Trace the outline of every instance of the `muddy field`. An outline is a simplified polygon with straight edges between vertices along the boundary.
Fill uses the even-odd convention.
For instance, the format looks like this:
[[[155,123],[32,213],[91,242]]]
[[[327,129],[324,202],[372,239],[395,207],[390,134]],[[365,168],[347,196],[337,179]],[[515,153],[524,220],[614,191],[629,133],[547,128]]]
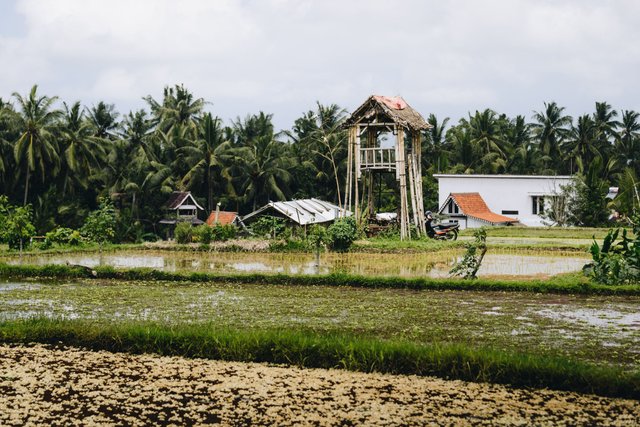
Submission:
[[[640,402],[544,390],[518,390],[496,385],[479,384],[418,377],[354,373],[350,372],[222,362],[147,355],[131,355],[47,347],[40,345],[30,347],[2,345],[0,349],[0,425],[93,425],[192,425],[212,423],[231,425],[463,425],[475,424],[496,425],[640,425]]]

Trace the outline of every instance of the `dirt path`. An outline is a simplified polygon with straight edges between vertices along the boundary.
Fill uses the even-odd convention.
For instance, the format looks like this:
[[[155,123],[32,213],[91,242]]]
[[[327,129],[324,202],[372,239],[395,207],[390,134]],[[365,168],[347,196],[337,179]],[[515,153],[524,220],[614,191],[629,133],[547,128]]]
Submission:
[[[449,381],[431,378],[356,373],[334,370],[308,369],[142,355],[134,355],[55,348],[39,345],[33,347],[0,345],[0,425],[188,425],[212,423],[231,425],[463,425],[475,424],[496,425],[640,425],[640,402],[541,390],[531,391],[510,389],[502,386]]]

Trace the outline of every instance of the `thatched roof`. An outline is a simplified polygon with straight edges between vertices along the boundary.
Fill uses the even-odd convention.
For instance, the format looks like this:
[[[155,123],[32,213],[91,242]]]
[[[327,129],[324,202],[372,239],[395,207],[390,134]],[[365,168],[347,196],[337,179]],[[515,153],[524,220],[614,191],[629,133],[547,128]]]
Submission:
[[[357,108],[345,122],[345,126],[351,126],[360,123],[394,123],[413,131],[419,131],[429,129],[433,126],[428,124],[420,114],[406,103],[402,97],[392,97],[372,95],[359,107]]]
[[[175,210],[182,207],[185,208],[196,208],[200,210],[204,209],[197,203],[195,199],[189,191],[185,192],[178,191],[174,191],[163,207],[170,210]]]

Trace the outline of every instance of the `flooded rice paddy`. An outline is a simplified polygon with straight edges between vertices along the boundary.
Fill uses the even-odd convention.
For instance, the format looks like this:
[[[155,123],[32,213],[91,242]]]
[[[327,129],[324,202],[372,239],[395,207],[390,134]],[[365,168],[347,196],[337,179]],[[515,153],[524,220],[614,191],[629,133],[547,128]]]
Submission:
[[[323,253],[317,266],[314,254],[297,253],[195,252],[191,253],[160,251],[132,251],[113,253],[79,253],[46,255],[42,254],[24,256],[21,260],[15,257],[6,257],[0,261],[16,264],[74,264],[92,267],[101,265],[123,268],[143,267],[167,271],[190,271],[232,273],[253,273],[324,274],[339,272],[362,275],[416,277],[447,277],[452,265],[462,256],[462,250],[448,250],[435,252],[409,253]],[[586,254],[578,252],[554,252],[546,251],[528,252],[489,250],[478,273],[479,277],[509,276],[530,277],[548,277],[556,274],[579,271],[589,260]]]
[[[263,285],[207,283],[119,282],[104,280],[62,281],[5,281],[0,282],[0,320],[40,317],[89,320],[97,322],[148,321],[166,324],[191,323],[204,323],[216,328],[290,328],[320,332],[344,332],[381,338],[405,339],[423,343],[450,342],[481,347],[486,346],[508,351],[567,356],[582,360],[616,364],[635,370],[640,362],[640,297],[590,296],[557,295],[513,292],[421,291],[340,287]]]

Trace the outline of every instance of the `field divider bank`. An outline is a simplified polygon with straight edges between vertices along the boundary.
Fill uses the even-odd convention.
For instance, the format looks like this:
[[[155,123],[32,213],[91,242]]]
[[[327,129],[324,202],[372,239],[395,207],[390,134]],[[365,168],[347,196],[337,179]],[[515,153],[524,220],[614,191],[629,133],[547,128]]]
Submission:
[[[345,286],[376,289],[375,288],[424,290],[460,290],[483,291],[527,292],[596,295],[640,295],[640,285],[601,285],[588,282],[586,278],[576,275],[558,276],[548,280],[497,280],[487,279],[467,280],[452,278],[434,279],[430,278],[380,277],[336,273],[325,275],[280,274],[233,274],[194,272],[167,272],[148,268],[116,269],[108,266],[92,268],[66,265],[12,265],[0,262],[0,278],[49,278],[58,279],[91,278],[130,281],[141,280],[193,282],[200,283],[212,282],[300,286]]]
[[[242,362],[260,362],[293,365],[310,368],[337,368],[356,371],[439,377],[449,379],[505,384],[517,387],[547,388],[616,397],[640,399],[640,371],[629,372],[613,366],[589,364],[564,358],[517,353],[507,353],[486,348],[475,348],[458,344],[438,343],[426,345],[403,341],[385,341],[373,338],[343,334],[323,334],[284,329],[272,330],[236,330],[216,328],[214,324],[169,325],[135,322],[104,324],[83,320],[68,320],[41,318],[0,322],[0,342],[18,344],[40,343],[137,354],[146,353]]]

